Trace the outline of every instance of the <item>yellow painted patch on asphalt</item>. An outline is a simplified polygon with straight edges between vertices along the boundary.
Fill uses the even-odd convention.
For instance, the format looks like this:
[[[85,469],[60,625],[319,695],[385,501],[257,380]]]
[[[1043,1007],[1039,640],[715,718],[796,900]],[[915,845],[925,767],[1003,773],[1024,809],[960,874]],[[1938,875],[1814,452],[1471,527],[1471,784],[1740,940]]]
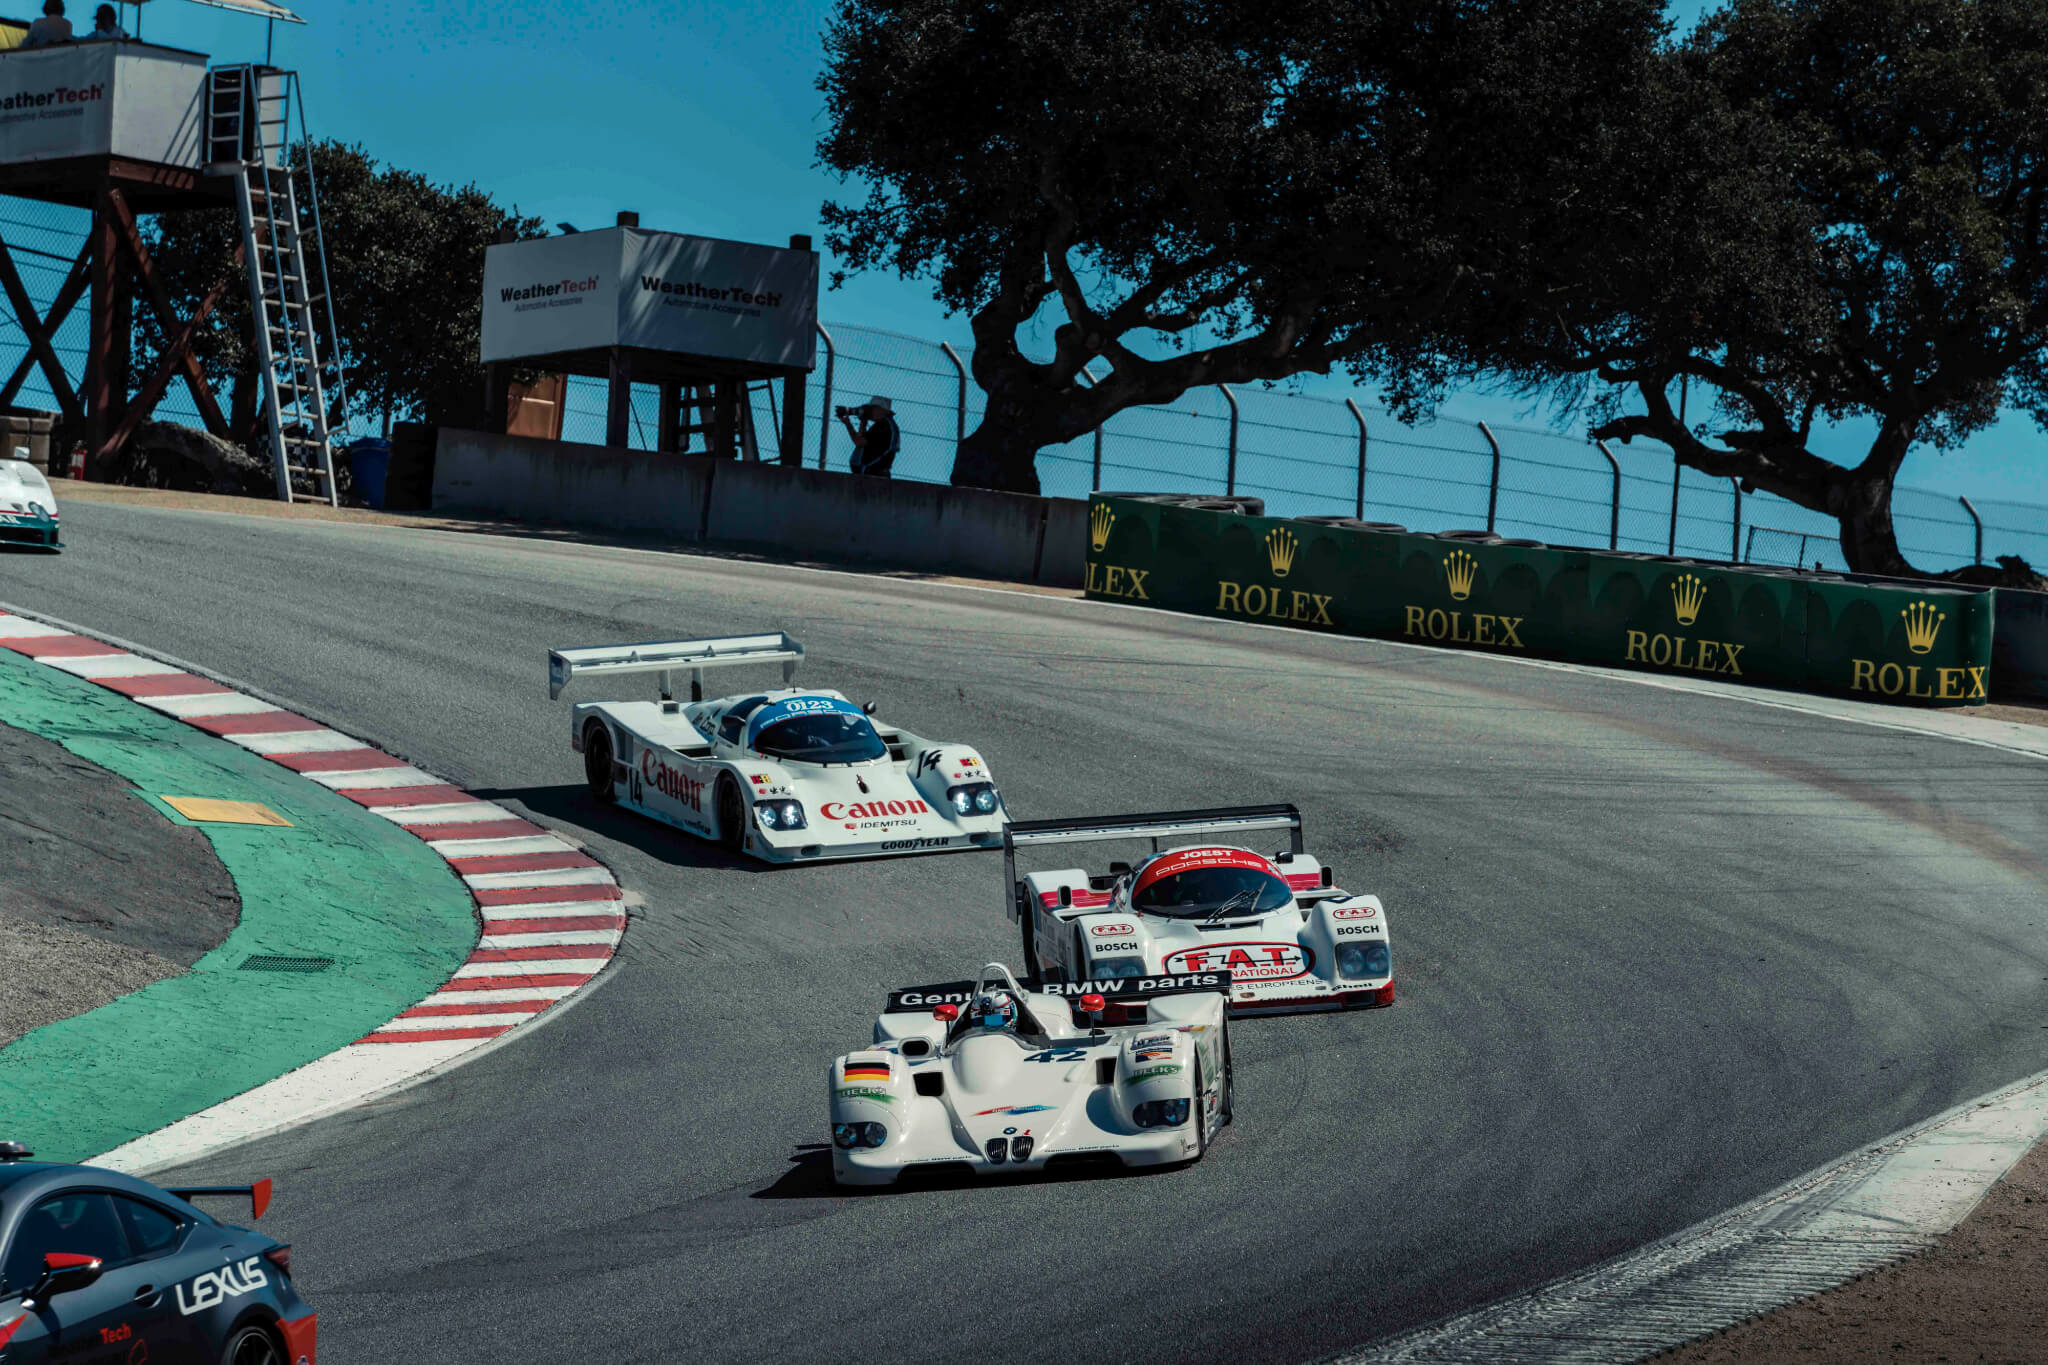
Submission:
[[[199,822],[291,827],[291,823],[263,804],[250,801],[168,795],[160,798],[187,820]]]

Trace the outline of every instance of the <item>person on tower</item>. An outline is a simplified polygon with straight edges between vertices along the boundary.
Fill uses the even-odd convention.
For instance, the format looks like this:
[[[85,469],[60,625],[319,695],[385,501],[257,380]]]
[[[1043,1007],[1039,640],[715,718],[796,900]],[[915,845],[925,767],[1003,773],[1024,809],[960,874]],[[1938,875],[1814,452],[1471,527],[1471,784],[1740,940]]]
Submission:
[[[65,16],[64,0],[45,0],[42,17],[31,23],[21,45],[24,49],[48,46],[72,41],[74,36],[72,24]]]

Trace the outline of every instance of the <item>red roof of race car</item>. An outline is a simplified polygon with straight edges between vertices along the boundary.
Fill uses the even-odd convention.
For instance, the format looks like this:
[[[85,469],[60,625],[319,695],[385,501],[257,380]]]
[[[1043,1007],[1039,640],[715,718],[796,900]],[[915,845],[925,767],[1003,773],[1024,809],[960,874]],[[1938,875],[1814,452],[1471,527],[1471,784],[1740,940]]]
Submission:
[[[1265,872],[1269,875],[1280,876],[1276,868],[1265,858],[1245,850],[1225,847],[1207,847],[1177,850],[1158,857],[1144,867],[1133,888],[1134,893],[1141,892],[1154,883],[1166,877],[1201,868],[1233,867]]]

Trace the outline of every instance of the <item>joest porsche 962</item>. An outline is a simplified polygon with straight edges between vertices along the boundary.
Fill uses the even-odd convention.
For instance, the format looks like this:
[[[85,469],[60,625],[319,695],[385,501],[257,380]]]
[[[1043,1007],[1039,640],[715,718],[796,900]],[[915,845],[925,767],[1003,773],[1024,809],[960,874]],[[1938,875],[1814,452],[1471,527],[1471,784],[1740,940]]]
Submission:
[[[648,816],[767,861],[784,862],[995,848],[1007,819],[1001,796],[979,751],[961,743],[928,740],[872,719],[874,705],[858,706],[836,691],[795,689],[793,680],[804,649],[784,633],[556,650],[549,653],[551,699],[578,677],[659,673],[660,701],[577,702],[571,716],[571,746],[584,755],[586,778],[597,801],[622,803]],[[783,688],[703,700],[701,675],[708,668],[780,663]],[[673,673],[686,670],[691,674],[690,702],[674,699]]]
[[[1288,804],[1010,824],[1003,834],[1010,916],[1020,924],[1026,966],[1052,980],[1099,980],[1224,970],[1233,976],[1230,1004],[1235,1013],[1390,1005],[1395,990],[1385,910],[1375,895],[1354,895],[1335,886],[1331,869],[1304,853],[1300,813]],[[1106,873],[1092,874],[1078,867],[1017,875],[1016,850],[1044,845],[1149,839],[1153,852],[1138,863],[1110,862]],[[1278,829],[1288,831],[1291,846],[1268,857],[1236,845],[1200,844],[1160,851],[1160,841],[1191,836],[1237,836]]]
[[[271,1195],[268,1179],[251,1186],[162,1188],[116,1171],[88,1166],[36,1162],[22,1144],[0,1141],[0,1360],[7,1365],[39,1365],[43,1362],[220,1362],[224,1365],[316,1365],[316,1317],[292,1285],[290,1247],[261,1234],[218,1221],[190,1201],[214,1196],[243,1198],[259,1219]]]
[[[43,473],[27,460],[0,457],[0,545],[12,544],[54,550],[63,548],[59,537],[59,516],[55,497]]]
[[[835,1059],[827,1073],[834,1179],[847,1185],[891,1184],[907,1172],[953,1170],[989,1175],[1093,1165],[1158,1166],[1198,1160],[1232,1116],[1231,1058],[1223,1001],[1231,980],[1226,971],[1090,982],[1020,984],[1005,965],[985,965],[978,979],[895,990],[875,1026],[873,1047]]]

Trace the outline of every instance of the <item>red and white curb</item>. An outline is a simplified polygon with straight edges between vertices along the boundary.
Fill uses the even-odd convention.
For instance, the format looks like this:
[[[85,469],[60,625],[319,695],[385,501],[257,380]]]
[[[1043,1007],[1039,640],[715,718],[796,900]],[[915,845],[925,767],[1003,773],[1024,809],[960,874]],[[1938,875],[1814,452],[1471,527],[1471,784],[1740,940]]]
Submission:
[[[615,953],[626,924],[623,893],[608,870],[567,840],[358,740],[266,701],[158,659],[28,617],[0,612],[0,647],[81,678],[254,752],[340,794],[419,838],[448,862],[475,899],[482,931],[469,958],[441,988],[359,1040],[278,1079],[96,1157],[95,1163],[138,1172],[154,1169],[331,1113],[440,1070],[536,1019],[590,983]]]

